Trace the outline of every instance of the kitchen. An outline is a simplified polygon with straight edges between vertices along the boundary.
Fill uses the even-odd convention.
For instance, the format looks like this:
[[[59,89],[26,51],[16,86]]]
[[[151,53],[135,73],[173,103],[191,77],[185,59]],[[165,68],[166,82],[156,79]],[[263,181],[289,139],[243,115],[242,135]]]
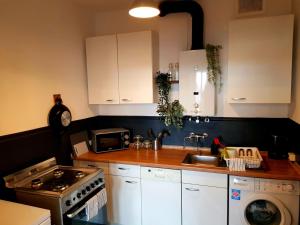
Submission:
[[[69,155],[71,151],[68,141],[67,134],[60,138],[55,137],[47,127],[47,115],[53,104],[52,94],[60,93],[64,102],[72,112],[73,122],[70,133],[104,127],[129,127],[133,129],[135,134],[146,136],[146,130],[151,127],[156,131],[162,129],[163,124],[156,116],[156,104],[122,106],[114,106],[92,105],[88,104],[87,84],[84,39],[88,37],[107,34],[148,30],[158,31],[160,35],[160,71],[167,71],[169,62],[178,62],[178,51],[188,50],[190,34],[189,16],[182,14],[172,14],[162,18],[156,18],[149,20],[139,20],[127,16],[127,1],[120,1],[116,4],[110,5],[105,8],[105,1],[27,1],[26,2],[1,0],[1,8],[1,63],[1,102],[5,104],[1,109],[0,135],[0,148],[3,154],[0,165],[3,175],[55,155],[60,163],[71,164]],[[233,106],[226,101],[226,89],[228,44],[228,25],[229,21],[236,18],[236,1],[198,1],[203,8],[205,16],[205,43],[221,44],[223,48],[220,53],[224,80],[223,90],[217,95],[217,110],[216,117],[211,119],[210,123],[189,123],[180,131],[172,130],[171,136],[165,139],[165,144],[172,145],[182,145],[183,139],[189,132],[195,131],[209,133],[204,146],[210,146],[213,137],[220,135],[230,144],[245,146],[257,146],[261,148],[266,148],[265,139],[270,131],[289,132],[292,136],[291,141],[296,140],[299,133],[299,81],[299,54],[300,49],[297,37],[299,33],[299,1],[266,1],[267,8],[263,14],[257,16],[271,16],[291,13],[295,15],[295,25],[293,75],[293,83],[292,104],[274,104],[270,105],[254,104]]]

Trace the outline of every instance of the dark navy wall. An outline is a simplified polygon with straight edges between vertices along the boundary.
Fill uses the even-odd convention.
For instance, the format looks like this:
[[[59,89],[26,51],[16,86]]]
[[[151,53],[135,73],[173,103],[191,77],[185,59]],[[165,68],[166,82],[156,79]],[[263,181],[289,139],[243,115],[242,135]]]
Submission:
[[[49,127],[46,127],[10,135],[0,136],[0,177],[4,176],[33,164],[49,158],[55,156],[59,164],[72,165],[71,155],[72,149],[70,142],[70,135],[84,130],[88,131],[95,129],[117,127],[122,127],[130,129],[132,137],[138,133],[147,138],[147,129],[152,128],[156,134],[165,127],[159,117],[133,116],[99,116],[71,122],[70,128],[55,134]],[[222,136],[226,145],[239,146],[256,146],[262,150],[268,150],[268,144],[270,139],[270,135],[275,134],[287,136],[289,140],[288,150],[300,150],[300,125],[289,119],[253,118],[215,118],[210,118],[209,124],[202,121],[198,124],[194,122],[190,122],[185,118],[184,128],[180,130],[173,128],[169,128],[172,135],[164,139],[164,144],[169,145],[183,145],[183,139],[191,132],[206,132],[209,136],[202,145],[209,147],[214,137]],[[0,180],[0,198],[7,198],[8,195],[4,189],[3,180]]]
[[[296,149],[295,136],[300,137],[299,128],[298,124],[289,119],[281,118],[220,118],[212,117],[209,123],[204,122],[203,117],[198,124],[194,121],[190,122],[187,117],[185,119],[184,128],[180,130],[173,128],[168,128],[171,133],[170,137],[165,138],[164,144],[169,145],[183,145],[184,137],[188,135],[191,132],[207,133],[209,135],[203,145],[209,147],[214,137],[221,136],[223,137],[224,141],[227,145],[238,146],[254,146],[258,147],[262,150],[267,150],[269,145],[272,134],[282,135],[288,137],[290,145],[289,148]],[[99,124],[101,128],[116,127],[122,127],[129,128],[132,132],[132,136],[140,134],[146,138],[147,136],[147,129],[152,128],[156,133],[160,131],[164,128],[166,128],[159,117],[143,117],[121,116],[101,116],[99,119]]]
[[[130,129],[132,136],[139,134],[147,138],[147,129],[152,128],[156,134],[165,127],[159,117],[133,116],[98,116],[72,122],[70,127],[66,130],[59,133],[55,133],[48,127],[0,137],[0,176],[4,175],[26,167],[29,165],[54,156],[57,158],[58,163],[68,165],[73,163],[70,157],[72,151],[69,135],[75,133],[85,130],[88,131],[94,129],[117,127],[124,127]],[[271,134],[277,134],[287,136],[290,144],[289,149],[295,150],[299,150],[300,126],[296,123],[289,119],[253,118],[215,118],[210,118],[210,123],[205,123],[202,119],[199,124],[185,120],[184,128],[180,130],[173,128],[169,128],[171,136],[165,138],[163,144],[170,145],[183,145],[184,137],[191,132],[205,132],[209,135],[203,144],[209,147],[214,137],[218,136],[222,136],[226,145],[245,146],[256,146],[263,150],[268,150],[268,145]]]

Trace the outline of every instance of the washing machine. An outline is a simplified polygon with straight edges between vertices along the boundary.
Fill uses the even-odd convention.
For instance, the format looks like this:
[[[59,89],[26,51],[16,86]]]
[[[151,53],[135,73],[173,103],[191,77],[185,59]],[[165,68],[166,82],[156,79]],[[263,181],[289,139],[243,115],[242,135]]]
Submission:
[[[298,181],[279,180],[243,177],[235,176],[230,176],[229,191],[229,225],[299,225],[299,198],[300,182]]]

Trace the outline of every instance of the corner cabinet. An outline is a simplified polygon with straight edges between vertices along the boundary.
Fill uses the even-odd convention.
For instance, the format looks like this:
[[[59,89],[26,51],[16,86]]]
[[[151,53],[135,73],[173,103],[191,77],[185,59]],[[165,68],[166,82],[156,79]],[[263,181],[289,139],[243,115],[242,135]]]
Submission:
[[[155,35],[150,31],[144,31],[140,32],[126,33],[88,38],[86,40],[87,71],[88,79],[89,104],[115,104],[154,103],[154,75],[157,68],[157,61],[156,40]]]
[[[273,17],[232,20],[229,26],[229,45],[228,68],[228,103],[290,103],[291,97],[292,67],[293,30],[294,20],[294,15],[285,15]]]

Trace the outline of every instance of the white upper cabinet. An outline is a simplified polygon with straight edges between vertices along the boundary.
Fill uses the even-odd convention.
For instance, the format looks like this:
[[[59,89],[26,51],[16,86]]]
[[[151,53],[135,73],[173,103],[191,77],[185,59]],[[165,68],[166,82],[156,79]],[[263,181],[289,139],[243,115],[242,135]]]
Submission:
[[[118,78],[117,47],[117,42],[116,35],[106,35],[108,36],[95,37],[86,39],[87,70],[88,76],[88,88],[89,104],[119,104]]]
[[[154,79],[153,56],[152,33],[149,31],[145,31],[143,32],[139,32],[119,34],[117,35],[118,45],[118,54],[119,76],[119,84],[120,102],[121,104],[136,103],[154,103],[153,93],[155,82],[154,84]]]
[[[154,103],[154,74],[156,70],[156,65],[155,61],[157,58],[154,54],[154,39],[151,31],[144,31],[140,32],[136,32],[88,38],[86,42],[88,82],[89,96],[89,104],[118,104],[147,103]]]
[[[290,103],[291,97],[292,55],[294,15],[285,15],[283,16],[269,17],[265,18],[243,19],[237,20],[230,22],[229,29],[228,83],[228,103]]]
[[[215,116],[215,89],[214,84],[210,83],[208,80],[206,50],[193,50],[191,51],[184,51],[180,53],[179,66],[180,64],[179,71],[180,76],[179,89],[179,99],[185,110],[185,115],[198,116]]]

